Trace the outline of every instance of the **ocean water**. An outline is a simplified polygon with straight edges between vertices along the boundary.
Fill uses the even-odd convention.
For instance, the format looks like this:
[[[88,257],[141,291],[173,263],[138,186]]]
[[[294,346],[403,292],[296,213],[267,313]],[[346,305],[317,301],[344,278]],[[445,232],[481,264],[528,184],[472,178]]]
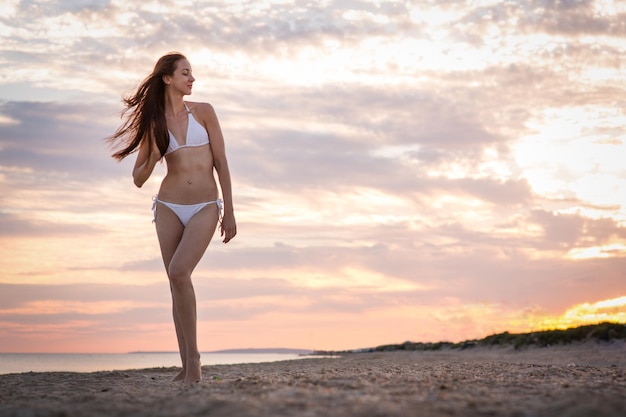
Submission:
[[[87,372],[121,370],[181,366],[179,353],[132,353],[110,354],[75,354],[37,353],[0,353],[0,374],[32,372]],[[218,365],[271,362],[287,360],[301,359],[305,357],[297,353],[201,353],[202,365]]]

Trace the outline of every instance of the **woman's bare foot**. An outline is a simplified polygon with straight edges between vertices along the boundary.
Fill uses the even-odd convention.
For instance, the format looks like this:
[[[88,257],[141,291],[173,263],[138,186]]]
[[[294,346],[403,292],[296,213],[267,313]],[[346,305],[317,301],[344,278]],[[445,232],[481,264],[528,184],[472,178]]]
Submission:
[[[186,372],[184,380],[185,384],[192,384],[200,382],[202,378],[201,371],[201,367],[200,358],[193,360],[188,359],[186,368]]]
[[[186,369],[184,366],[181,371],[171,380],[174,381],[181,381],[185,379],[186,373]]]

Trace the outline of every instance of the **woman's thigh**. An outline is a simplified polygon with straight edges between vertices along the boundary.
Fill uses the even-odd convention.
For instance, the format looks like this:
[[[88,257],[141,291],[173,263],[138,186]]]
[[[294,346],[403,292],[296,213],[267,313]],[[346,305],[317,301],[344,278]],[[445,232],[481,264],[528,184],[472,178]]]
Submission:
[[[158,203],[156,209],[155,223],[158,240],[165,269],[168,270],[171,260],[175,253],[184,232],[184,228],[176,214],[171,209],[166,206]]]
[[[177,274],[190,275],[204,254],[215,232],[218,221],[219,214],[217,205],[213,204],[209,204],[193,216],[181,232],[177,232],[178,229],[174,227],[168,230],[169,223],[165,224],[167,230],[163,232],[163,240],[167,241],[160,245],[165,247],[166,251],[161,253],[171,254],[166,264],[168,269],[168,274]]]

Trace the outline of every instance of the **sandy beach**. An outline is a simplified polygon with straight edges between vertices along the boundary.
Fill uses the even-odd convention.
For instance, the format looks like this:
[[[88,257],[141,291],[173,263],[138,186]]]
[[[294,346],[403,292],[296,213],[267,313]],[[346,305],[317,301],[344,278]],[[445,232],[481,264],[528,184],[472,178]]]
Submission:
[[[210,366],[203,367],[203,382],[191,387],[170,381],[177,368],[159,368],[140,370],[85,373],[29,373],[0,375],[0,417],[62,416],[66,417],[89,416],[268,416],[430,416],[582,416],[623,416],[626,409],[626,343],[619,341],[610,343],[593,342],[559,347],[539,348],[535,347],[517,351],[512,348],[477,348],[462,350],[455,349],[425,352],[381,352],[350,354],[334,358],[305,358],[301,360],[254,364]]]

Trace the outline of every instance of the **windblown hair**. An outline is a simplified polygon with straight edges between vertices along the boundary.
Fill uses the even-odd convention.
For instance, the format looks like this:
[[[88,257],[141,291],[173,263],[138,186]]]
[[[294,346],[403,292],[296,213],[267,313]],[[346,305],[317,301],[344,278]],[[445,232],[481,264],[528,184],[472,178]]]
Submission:
[[[121,127],[107,140],[115,147],[120,146],[124,148],[111,155],[118,160],[121,160],[137,150],[142,141],[147,140],[150,152],[155,144],[158,148],[162,157],[165,153],[169,144],[169,136],[165,116],[165,84],[162,76],[173,74],[176,69],[177,61],[187,58],[180,53],[172,52],[161,57],[156,63],[152,73],[142,82],[134,94],[123,97],[122,101],[126,107],[122,112],[122,116],[125,120]]]

